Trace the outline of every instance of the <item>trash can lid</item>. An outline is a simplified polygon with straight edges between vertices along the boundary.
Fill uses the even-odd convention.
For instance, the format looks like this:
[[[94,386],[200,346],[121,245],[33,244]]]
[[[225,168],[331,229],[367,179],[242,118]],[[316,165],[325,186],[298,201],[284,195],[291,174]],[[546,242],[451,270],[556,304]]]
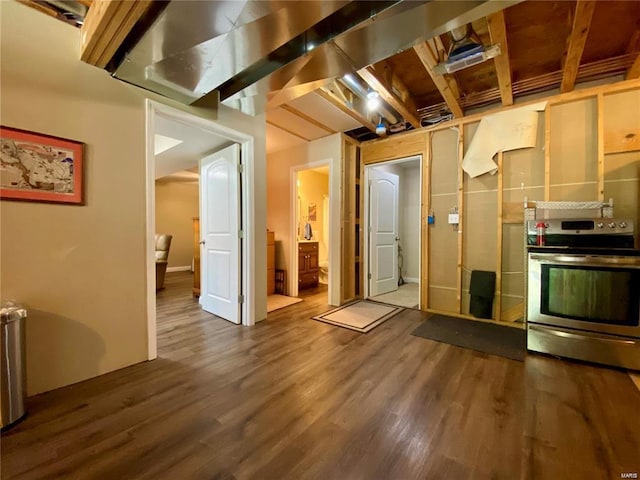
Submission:
[[[12,301],[8,301],[3,303],[0,309],[0,323],[5,324],[25,318],[27,315],[27,310],[21,305]]]

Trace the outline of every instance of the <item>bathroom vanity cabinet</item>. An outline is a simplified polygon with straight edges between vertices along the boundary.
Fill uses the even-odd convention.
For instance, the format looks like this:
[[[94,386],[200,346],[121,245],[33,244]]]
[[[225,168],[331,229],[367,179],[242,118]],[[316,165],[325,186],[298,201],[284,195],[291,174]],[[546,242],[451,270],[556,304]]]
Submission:
[[[319,272],[319,257],[318,242],[300,242],[298,245],[298,286],[299,290],[307,288],[316,287],[318,284]]]

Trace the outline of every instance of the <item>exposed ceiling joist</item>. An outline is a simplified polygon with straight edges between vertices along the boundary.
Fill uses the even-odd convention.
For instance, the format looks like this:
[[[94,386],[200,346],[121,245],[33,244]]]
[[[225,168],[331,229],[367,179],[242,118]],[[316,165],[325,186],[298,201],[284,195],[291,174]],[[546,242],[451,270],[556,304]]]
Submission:
[[[268,119],[267,118],[266,123],[275,127],[289,134],[306,141],[311,141],[312,139],[306,137],[295,132],[288,128],[274,122]]]
[[[330,103],[357,121],[370,130],[375,133],[377,127],[367,117],[352,107],[350,107],[344,102],[334,93],[325,88],[321,88],[316,91],[317,94]]]
[[[368,85],[379,93],[380,97],[394,109],[407,121],[415,128],[420,128],[420,121],[417,115],[417,108],[414,100],[408,93],[407,88],[400,84],[395,88],[399,87],[400,91],[404,90],[407,94],[405,99],[401,98],[393,92],[393,85],[384,80],[372,67],[365,67],[357,72]],[[398,78],[395,82],[399,82]]]
[[[565,93],[573,90],[585,45],[587,39],[596,2],[593,0],[578,0],[576,5],[571,32],[567,44],[567,48],[563,57],[564,61],[563,68],[563,76],[561,86],[561,92]]]
[[[331,79],[322,79],[289,87],[288,87],[272,92],[268,95],[267,110],[279,107],[293,100],[325,86],[331,82]]]
[[[336,130],[333,129],[313,118],[293,107],[284,103],[281,108],[289,112],[319,128],[322,129],[331,134],[336,133]]]
[[[637,28],[630,37],[630,39],[627,45],[627,47],[625,51],[626,54],[634,53],[640,51],[640,28]]]
[[[92,3],[81,29],[81,60],[89,64],[102,68],[106,66],[137,22],[153,3],[151,0],[126,1],[120,0],[100,0]]]
[[[464,114],[459,101],[459,97],[454,93],[459,91],[454,78],[436,74],[433,70],[438,63],[437,50],[433,41],[429,41],[415,46],[413,48],[421,62],[427,71],[455,118],[456,117],[462,117]]]
[[[492,45],[499,44],[501,52],[494,60],[500,92],[502,104],[506,106],[513,104],[513,99],[511,75],[511,70],[509,58],[504,11],[500,11],[491,15],[487,18],[490,37]]]
[[[627,79],[633,79],[640,78],[640,53],[639,53],[631,67],[628,70],[625,77]]]

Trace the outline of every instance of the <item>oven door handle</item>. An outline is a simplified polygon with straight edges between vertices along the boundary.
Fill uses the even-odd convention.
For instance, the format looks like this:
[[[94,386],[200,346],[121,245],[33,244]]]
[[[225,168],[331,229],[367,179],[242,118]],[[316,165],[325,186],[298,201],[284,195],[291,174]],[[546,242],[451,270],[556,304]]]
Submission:
[[[600,341],[615,344],[623,344],[632,346],[638,343],[632,340],[617,339],[605,334],[598,334],[582,331],[578,334],[567,331],[568,330],[546,327],[548,328],[539,327],[530,323],[528,325],[529,329],[543,334],[547,334],[559,337],[581,340],[586,336],[596,338]]]
[[[562,265],[575,265],[597,267],[608,266],[624,268],[640,268],[640,257],[633,256],[629,257],[621,256],[604,256],[582,255],[578,254],[572,255],[564,254],[560,255],[552,254],[536,254],[532,253],[528,255],[530,259],[540,262]]]

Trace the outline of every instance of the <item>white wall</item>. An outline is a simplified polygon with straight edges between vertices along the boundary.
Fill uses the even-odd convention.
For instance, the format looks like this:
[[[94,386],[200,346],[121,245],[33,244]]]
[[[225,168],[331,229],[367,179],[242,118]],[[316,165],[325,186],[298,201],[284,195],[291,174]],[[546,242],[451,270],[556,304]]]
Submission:
[[[199,217],[199,185],[197,181],[169,181],[157,180],[155,186],[156,224],[155,233],[166,233],[172,235],[172,241],[169,252],[168,267],[191,267],[194,251],[193,217]]]
[[[331,290],[329,294],[329,303],[339,305],[340,293],[340,237],[340,183],[342,148],[341,134],[335,134],[293,148],[268,155],[267,160],[268,166],[266,174],[268,211],[267,216],[267,229],[275,232],[276,248],[276,268],[291,272],[292,264],[291,254],[293,241],[295,241],[296,232],[292,230],[292,169],[299,167],[303,169],[317,162],[326,161],[331,164],[329,193],[333,201],[331,206],[330,263]],[[293,287],[293,275],[288,274],[290,293]]]
[[[400,215],[402,219],[402,227],[400,237],[400,242],[404,259],[402,273],[405,280],[409,279],[418,282],[420,274],[420,249],[419,251],[420,237],[420,167],[418,163],[414,164],[412,163],[407,167],[402,169],[400,185]]]

